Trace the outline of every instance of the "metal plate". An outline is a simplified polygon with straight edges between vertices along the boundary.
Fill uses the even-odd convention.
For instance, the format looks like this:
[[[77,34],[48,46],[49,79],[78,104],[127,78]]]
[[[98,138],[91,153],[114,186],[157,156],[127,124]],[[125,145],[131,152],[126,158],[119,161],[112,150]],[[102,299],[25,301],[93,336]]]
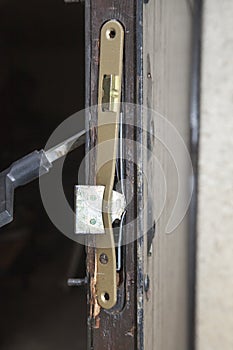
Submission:
[[[91,186],[79,185],[75,187],[76,208],[75,229],[75,234],[105,234],[102,211],[103,207],[103,201],[105,186]],[[116,219],[120,220],[123,213],[125,209],[126,204],[125,200],[124,195],[115,191],[112,191],[112,198],[110,202],[110,214],[113,223]]]

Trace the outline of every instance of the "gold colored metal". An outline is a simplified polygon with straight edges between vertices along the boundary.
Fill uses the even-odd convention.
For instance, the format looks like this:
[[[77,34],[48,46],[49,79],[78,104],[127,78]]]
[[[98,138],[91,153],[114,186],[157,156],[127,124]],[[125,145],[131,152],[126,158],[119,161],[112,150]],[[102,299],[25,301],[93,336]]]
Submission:
[[[108,210],[110,204],[114,182],[118,133],[118,127],[120,108],[122,67],[123,63],[123,54],[124,32],[122,25],[114,19],[105,23],[101,29],[100,48],[98,99],[98,140],[97,163],[97,185],[105,185],[103,201],[103,220],[105,231],[105,235],[96,235],[96,254],[97,264],[96,287],[97,297],[99,305],[106,309],[110,309],[116,304],[117,298],[116,264],[115,247],[111,218],[110,214]],[[103,142],[107,142],[106,146],[100,147]]]
[[[117,75],[107,75],[105,74],[103,78],[103,88],[102,107],[102,111],[108,111],[117,112],[117,103],[119,102],[120,82],[120,77]]]

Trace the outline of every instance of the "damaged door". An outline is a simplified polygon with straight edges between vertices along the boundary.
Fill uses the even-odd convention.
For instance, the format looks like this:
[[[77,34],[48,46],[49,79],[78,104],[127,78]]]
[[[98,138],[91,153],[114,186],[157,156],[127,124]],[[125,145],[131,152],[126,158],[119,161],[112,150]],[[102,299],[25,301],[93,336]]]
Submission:
[[[190,231],[189,217],[183,204],[191,200],[189,180],[193,173],[188,160],[190,145],[190,121],[191,63],[194,14],[198,11],[190,0],[160,1],[129,0],[124,2],[116,0],[85,0],[86,42],[86,126],[88,130],[86,152],[86,184],[92,191],[102,186],[99,204],[101,211],[89,220],[90,226],[85,232],[87,247],[87,274],[89,279],[88,298],[88,349],[148,349],[185,350],[193,346],[190,342],[190,330],[192,317],[189,280],[193,278],[193,270],[190,275],[190,257],[188,248]],[[112,208],[116,203],[115,192],[121,198],[118,217],[111,217]],[[183,148],[180,153],[176,145],[180,143]],[[99,228],[96,218],[101,222]]]

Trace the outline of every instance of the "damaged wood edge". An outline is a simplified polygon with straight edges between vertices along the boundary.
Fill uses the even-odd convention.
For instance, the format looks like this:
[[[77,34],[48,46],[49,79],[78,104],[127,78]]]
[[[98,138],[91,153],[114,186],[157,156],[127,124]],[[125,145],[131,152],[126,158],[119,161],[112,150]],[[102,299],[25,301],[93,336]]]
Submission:
[[[94,328],[99,328],[99,321],[97,318],[100,312],[101,307],[100,306],[98,303],[96,288],[97,272],[97,260],[96,251],[94,248],[94,254],[95,252],[94,259],[95,259],[94,266],[94,275],[91,279],[90,285],[92,298],[92,303],[90,303],[91,308],[90,311],[91,316],[95,323],[94,326]]]

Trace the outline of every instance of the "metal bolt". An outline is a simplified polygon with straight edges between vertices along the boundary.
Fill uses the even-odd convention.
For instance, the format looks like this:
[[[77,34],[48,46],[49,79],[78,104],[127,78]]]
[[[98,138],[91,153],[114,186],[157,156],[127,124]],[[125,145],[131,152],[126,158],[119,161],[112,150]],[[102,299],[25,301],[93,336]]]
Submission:
[[[64,2],[69,4],[72,3],[82,3],[86,0],[64,0]]]
[[[77,278],[69,278],[67,282],[68,286],[72,287],[76,287],[83,286],[88,284],[88,277],[86,277],[81,279]]]
[[[108,262],[108,256],[104,253],[102,253],[99,258],[99,261],[103,264],[107,264]]]

